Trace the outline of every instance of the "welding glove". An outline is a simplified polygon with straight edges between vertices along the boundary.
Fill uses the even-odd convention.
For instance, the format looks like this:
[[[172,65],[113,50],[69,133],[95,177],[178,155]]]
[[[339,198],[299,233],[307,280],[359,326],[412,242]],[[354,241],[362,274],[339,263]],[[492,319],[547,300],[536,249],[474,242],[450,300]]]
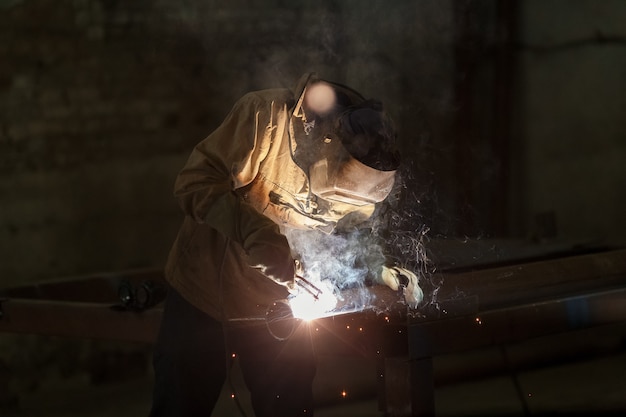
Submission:
[[[424,295],[422,290],[419,286],[419,281],[416,274],[404,268],[398,267],[397,266],[391,267],[383,266],[382,273],[382,278],[385,284],[395,291],[402,290],[406,302],[409,307],[415,309],[423,299]]]
[[[212,203],[206,216],[206,222],[225,236],[227,236],[240,243],[247,256],[247,262],[250,267],[256,269],[274,282],[284,287],[290,292],[295,291],[295,264],[287,238],[280,231],[279,226],[267,217],[259,213],[249,204],[243,201],[233,191],[222,195]]]
[[[295,262],[291,255],[291,251],[285,237],[277,233],[272,234],[266,233],[263,238],[257,237],[255,243],[251,245],[247,249],[250,266],[258,270],[266,276],[278,284],[284,286],[291,293],[296,292],[295,275]],[[260,231],[255,231],[254,235],[261,235]]]

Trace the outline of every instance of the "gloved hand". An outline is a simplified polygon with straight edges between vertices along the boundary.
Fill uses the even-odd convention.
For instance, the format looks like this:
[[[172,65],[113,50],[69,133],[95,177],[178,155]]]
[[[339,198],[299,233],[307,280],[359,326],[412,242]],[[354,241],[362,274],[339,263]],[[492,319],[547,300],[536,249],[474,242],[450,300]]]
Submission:
[[[290,293],[296,290],[295,277],[295,265],[294,260],[291,255],[290,249],[286,241],[280,235],[276,235],[273,240],[265,240],[264,242],[254,245],[248,254],[248,261],[251,267],[257,269],[263,274],[274,282],[287,288]]]
[[[391,267],[383,266],[382,273],[382,278],[385,284],[395,291],[402,289],[405,300],[409,307],[415,309],[422,300],[424,296],[422,290],[419,286],[419,280],[416,274],[404,268],[398,267],[397,266]]]
[[[274,257],[268,262],[259,263],[255,265],[251,265],[252,267],[257,269],[266,276],[278,284],[286,287],[289,292],[292,293],[296,291],[294,264],[293,259],[288,254],[284,257]],[[265,258],[270,260],[270,255]]]

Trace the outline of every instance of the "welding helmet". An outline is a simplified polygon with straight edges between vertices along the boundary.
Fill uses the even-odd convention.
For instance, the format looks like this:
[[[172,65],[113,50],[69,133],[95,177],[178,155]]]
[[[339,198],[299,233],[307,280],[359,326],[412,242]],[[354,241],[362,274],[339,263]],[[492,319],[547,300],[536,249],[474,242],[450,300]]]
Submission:
[[[383,110],[382,103],[372,100],[367,100],[357,92],[343,85],[320,80],[312,79],[306,85],[294,109],[290,128],[294,145],[293,157],[295,162],[309,175],[311,193],[325,200],[359,206],[376,203],[385,199],[392,189],[399,162],[399,154],[396,148],[396,134],[392,122]]]

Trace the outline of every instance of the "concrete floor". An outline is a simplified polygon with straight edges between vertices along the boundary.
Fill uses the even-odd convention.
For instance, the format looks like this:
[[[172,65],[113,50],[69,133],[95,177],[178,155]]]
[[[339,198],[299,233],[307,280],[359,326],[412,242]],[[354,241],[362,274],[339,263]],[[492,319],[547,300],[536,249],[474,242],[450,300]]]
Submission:
[[[565,361],[526,367],[516,374],[524,403],[520,399],[512,376],[497,372],[476,378],[465,376],[452,378],[449,370],[467,362],[479,363],[492,354],[487,350],[467,353],[435,359],[436,384],[435,403],[438,417],[476,416],[573,415],[579,416],[626,415],[626,349],[611,349]],[[11,410],[0,411],[0,417],[95,417],[114,416],[119,417],[147,415],[150,401],[151,379],[150,375],[122,382],[92,385],[85,375],[68,379],[47,381],[36,390],[20,395],[19,404]],[[378,408],[374,370],[376,365],[368,360],[359,359],[338,361],[334,358],[322,358],[316,382],[316,393],[324,402],[315,412],[318,417],[342,417],[346,416],[379,417],[384,415]],[[225,387],[222,397],[212,416],[242,416],[232,400],[230,388]],[[241,384],[235,368],[233,383],[248,417],[254,416],[248,407],[245,388]],[[342,388],[347,391],[346,398],[341,397]],[[529,346],[521,346],[526,352]],[[585,334],[586,339],[594,334]]]
[[[626,322],[527,340],[505,346],[496,346],[440,356],[433,358],[436,413],[439,417],[538,416],[626,416]],[[7,402],[5,392],[0,393],[0,417],[127,417],[147,416],[151,398],[152,376],[149,370],[128,372],[130,362],[113,362],[107,357],[108,378],[99,378],[106,382],[93,383],[93,373],[82,372],[70,376],[36,373],[35,384],[8,385],[10,393],[16,397],[18,403]],[[377,364],[374,359],[328,356],[320,356],[314,388],[317,403],[316,417],[383,417],[378,405],[379,392]],[[226,384],[221,398],[212,416],[244,417],[231,397],[234,388],[247,417],[253,417],[246,391],[237,366],[232,371],[231,384]],[[53,340],[41,338],[40,343]],[[0,379],[0,389],[5,386]]]

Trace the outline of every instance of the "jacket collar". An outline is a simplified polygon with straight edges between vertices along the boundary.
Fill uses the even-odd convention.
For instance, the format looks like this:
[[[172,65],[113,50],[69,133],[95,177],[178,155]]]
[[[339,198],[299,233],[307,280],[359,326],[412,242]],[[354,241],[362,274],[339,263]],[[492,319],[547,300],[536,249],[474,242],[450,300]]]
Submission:
[[[314,81],[320,80],[315,72],[309,72],[300,77],[295,86],[292,90],[295,102],[291,110],[291,114],[295,116],[299,116],[301,111],[302,104],[306,90],[307,86]]]

